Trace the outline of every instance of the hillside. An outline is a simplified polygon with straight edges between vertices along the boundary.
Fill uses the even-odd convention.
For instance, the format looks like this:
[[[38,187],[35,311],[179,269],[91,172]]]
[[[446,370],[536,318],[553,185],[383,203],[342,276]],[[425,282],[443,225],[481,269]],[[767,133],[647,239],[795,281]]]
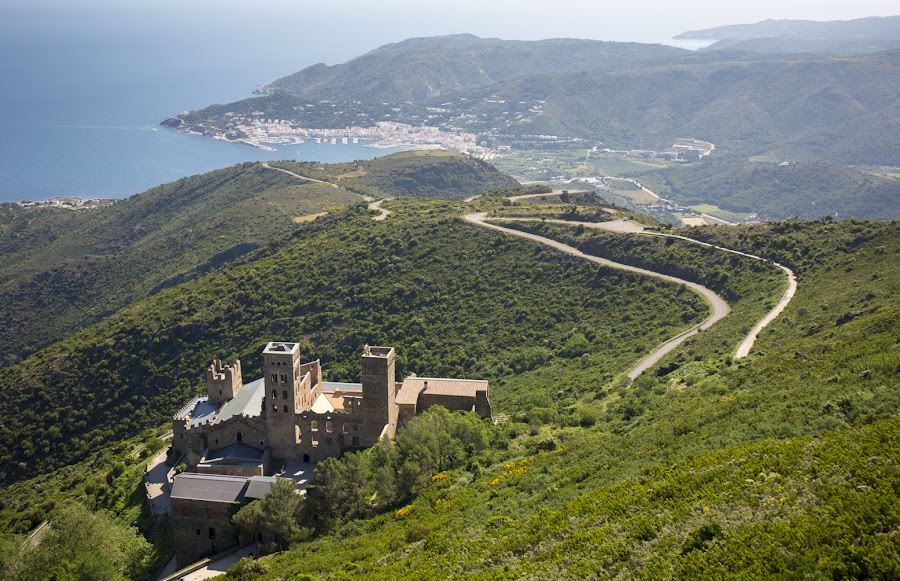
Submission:
[[[900,111],[897,104],[900,100],[900,50],[873,55],[825,58],[798,58],[782,61],[731,62],[706,65],[685,65],[611,74],[566,73],[531,77],[492,88],[492,93],[504,99],[540,99],[546,101],[542,113],[529,125],[528,131],[579,136],[602,140],[610,148],[667,148],[677,137],[692,135],[715,143],[718,152],[751,155],[769,154],[777,159],[800,160],[824,159],[850,164],[900,165]]]
[[[779,160],[828,160],[848,164],[900,166],[900,50],[853,56],[773,55],[724,50],[696,53],[663,46],[559,39],[543,41],[510,41],[465,36],[420,38],[382,47],[345,63],[332,66],[317,65],[272,83],[264,96],[180,114],[162,123],[211,135],[243,138],[253,123],[275,119],[306,129],[368,127],[384,121],[473,133],[483,143],[517,147],[572,146],[578,139],[616,149],[666,149],[678,138],[693,137],[715,143],[718,152],[769,156]]]
[[[385,206],[394,212],[387,221],[376,222],[362,205],[301,225],[291,237],[266,246],[238,263],[160,292],[0,372],[0,454],[3,481],[9,482],[81,459],[106,440],[133,434],[164,421],[198,388],[203,372],[214,356],[243,359],[247,378],[257,373],[259,346],[275,337],[301,340],[304,358],[323,358],[327,375],[335,380],[352,380],[358,372],[357,355],[363,343],[397,345],[399,375],[414,371],[453,377],[486,377],[500,381],[493,397],[500,410],[518,389],[503,387],[512,375],[526,374],[556,356],[576,330],[605,348],[591,371],[608,380],[632,364],[635,352],[644,352],[706,312],[706,306],[693,294],[677,293],[673,285],[595,268],[515,240],[503,241],[457,219],[462,209],[447,202],[406,199]],[[554,397],[574,397],[586,388],[576,382],[557,384]],[[550,402],[549,394],[539,391],[515,397],[517,402]]]
[[[899,237],[896,222],[782,222],[749,227],[685,229],[676,233],[771,258],[796,270],[799,293],[745,361],[732,360],[734,345],[780,294],[784,277],[752,260],[675,241],[624,238],[565,226],[542,225],[543,234],[580,243],[586,251],[652,266],[714,286],[734,306],[733,314],[626,387],[619,375],[652,347],[706,315],[706,306],[679,287],[596,267],[521,240],[488,232],[456,219],[462,212],[514,210],[494,194],[470,204],[404,199],[389,202],[390,219],[376,223],[360,204],[300,226],[295,234],[222,269],[160,292],[0,373],[2,429],[4,480],[20,482],[0,491],[4,528],[23,531],[76,500],[132,518],[140,495],[125,501],[125,492],[136,483],[141,461],[123,460],[136,442],[122,443],[102,458],[107,443],[160,424],[201,384],[201,372],[213,356],[245,360],[247,377],[259,372],[257,350],[271,337],[301,338],[304,358],[321,357],[329,379],[355,380],[359,345],[374,342],[398,345],[398,371],[489,378],[495,410],[510,417],[486,435],[486,446],[445,472],[425,471],[411,495],[370,504],[373,492],[387,490],[372,474],[393,470],[397,457],[370,452],[346,457],[341,494],[331,498],[325,477],[310,503],[328,502],[328,521],[311,520],[314,537],[262,562],[270,579],[304,574],[335,579],[351,572],[363,578],[444,576],[448,571],[471,578],[570,577],[601,571],[612,576],[701,578],[733,572],[770,577],[801,569],[811,575],[893,577],[895,547],[897,475],[893,460],[900,451],[896,364]],[[29,482],[21,479],[84,458],[86,463]],[[104,485],[88,468],[112,473]],[[111,462],[124,464],[118,477]]]
[[[464,34],[425,38],[414,38],[383,46],[345,63],[332,66],[317,64],[275,81],[267,87],[266,91],[283,91],[302,98],[316,100],[409,101],[426,101],[440,97],[453,96],[524,76],[555,71],[613,71],[663,63],[673,63],[692,56],[689,51],[665,46],[569,39],[522,41],[480,38],[473,35]]]
[[[895,459],[900,451],[896,382],[897,308],[896,223],[795,221],[752,227],[685,230],[710,241],[781,260],[801,273],[799,292],[781,320],[762,336],[748,363],[736,363],[713,353],[720,339],[700,334],[677,357],[637,380],[633,388],[599,387],[581,398],[599,413],[583,422],[570,409],[531,408],[498,427],[494,445],[459,468],[436,474],[415,498],[338,521],[309,542],[296,543],[288,553],[263,559],[264,579],[287,578],[291,575],[335,580],[350,571],[358,578],[420,579],[453,575],[484,579],[611,577],[702,579],[735,575],[759,578],[806,576],[893,578],[898,571],[896,487],[900,484]],[[365,498],[376,485],[364,475],[341,493]],[[377,453],[343,466],[365,472]],[[579,371],[572,365],[557,370],[562,377]]]
[[[362,201],[360,197],[349,190],[303,180],[256,164],[247,164],[169,183],[102,209],[80,213],[41,208],[23,208],[10,204],[0,205],[0,246],[5,260],[0,267],[0,349],[3,364],[14,363],[40,347],[59,340],[137,300],[217,268],[292,232],[300,221]],[[483,163],[463,156],[441,153],[401,154],[365,162],[364,186],[355,189],[379,197],[400,194],[404,183],[413,190],[445,197],[515,185],[514,181]],[[307,164],[320,179],[327,180],[349,169]]]
[[[777,220],[795,217],[815,219],[829,215],[835,218],[894,219],[900,217],[900,180],[871,173],[828,162],[756,162],[714,157],[697,164],[681,165],[632,177],[646,183],[653,183],[658,194],[687,206],[711,204],[732,212],[755,212],[762,220]]]
[[[397,153],[386,157],[349,163],[324,165],[299,162],[281,162],[273,165],[304,175],[329,180],[343,188],[361,195],[376,197],[415,197],[431,199],[458,200],[488,191],[506,189],[519,186],[516,180],[498,171],[486,162],[456,153],[442,150],[427,150]]]

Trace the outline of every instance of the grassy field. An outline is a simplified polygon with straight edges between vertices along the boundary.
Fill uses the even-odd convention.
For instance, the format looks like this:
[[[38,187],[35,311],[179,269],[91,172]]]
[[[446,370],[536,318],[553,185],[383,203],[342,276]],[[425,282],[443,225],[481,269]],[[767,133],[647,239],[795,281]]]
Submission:
[[[708,204],[700,204],[698,205],[689,206],[690,209],[702,213],[708,214],[721,219],[737,223],[743,222],[753,214],[739,213],[723,210],[716,205]]]

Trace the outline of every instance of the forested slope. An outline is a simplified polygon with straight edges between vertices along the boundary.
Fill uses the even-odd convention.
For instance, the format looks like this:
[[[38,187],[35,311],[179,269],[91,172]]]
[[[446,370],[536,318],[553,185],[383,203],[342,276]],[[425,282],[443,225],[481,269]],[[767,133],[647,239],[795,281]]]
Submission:
[[[306,574],[336,580],[351,571],[356,578],[440,578],[448,575],[490,579],[611,577],[704,579],[732,575],[764,578],[802,576],[893,578],[900,572],[896,531],[900,521],[896,500],[900,438],[897,353],[898,240],[896,223],[793,221],[765,226],[689,230],[709,241],[780,260],[797,270],[800,282],[798,294],[773,327],[763,332],[749,361],[738,363],[714,353],[721,339],[703,333],[628,390],[608,385],[580,401],[598,411],[593,418],[571,407],[531,408],[498,427],[488,447],[449,469],[428,463],[432,476],[412,499],[360,511],[352,500],[385,488],[384,454],[375,450],[342,460],[343,468],[329,466],[327,475],[353,474],[352,486],[324,479],[310,501],[327,501],[332,514],[344,515],[309,542],[296,543],[290,552],[263,560],[264,579]],[[402,474],[405,452],[398,448],[394,466]],[[578,372],[575,365],[557,369],[557,376]]]
[[[259,372],[259,350],[270,339],[300,340],[304,358],[323,360],[327,375],[336,381],[357,379],[359,351],[365,343],[397,346],[399,375],[414,372],[443,376],[501,378],[535,369],[564,352],[557,364],[587,351],[563,349],[575,332],[604,347],[604,355],[593,370],[610,378],[658,343],[707,315],[701,299],[660,282],[598,269],[521,242],[494,237],[456,219],[463,209],[445,202],[426,202],[409,199],[385,205],[394,212],[385,222],[374,222],[363,205],[302,225],[289,239],[270,245],[223,269],[161,292],[123,310],[92,327],[0,371],[0,457],[3,480],[8,482],[86,457],[99,443],[160,424],[201,386],[202,373],[214,356],[243,360],[247,378]],[[560,384],[557,391],[575,398],[586,386]]]
[[[439,152],[402,153],[354,164],[331,165],[308,163],[293,168],[325,181],[334,180],[355,190],[307,181],[260,165],[249,163],[169,183],[101,209],[79,213],[46,208],[24,208],[10,204],[0,205],[0,245],[4,258],[0,272],[0,365],[16,362],[36,350],[109,315],[136,300],[218,268],[255,249],[290,234],[297,226],[296,221],[363,201],[356,193],[381,197],[399,195],[455,197],[516,185],[516,181],[482,162],[457,153]],[[338,175],[355,171],[359,178],[338,180]]]

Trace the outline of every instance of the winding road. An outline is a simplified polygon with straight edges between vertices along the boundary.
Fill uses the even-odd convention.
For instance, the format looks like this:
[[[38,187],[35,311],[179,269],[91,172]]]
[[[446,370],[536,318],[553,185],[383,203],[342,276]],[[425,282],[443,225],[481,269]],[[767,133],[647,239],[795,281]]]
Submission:
[[[711,290],[699,284],[645,269],[623,264],[586,254],[576,248],[551,239],[534,234],[511,229],[487,222],[485,212],[466,215],[464,219],[474,224],[541,243],[554,249],[601,265],[634,273],[651,276],[686,286],[703,297],[712,306],[712,312],[704,321],[668,340],[647,356],[640,360],[626,375],[633,380],[690,337],[708,328],[723,318],[730,312],[730,308],[724,300]],[[605,223],[583,223],[592,227],[602,227]],[[554,220],[556,222],[575,224],[580,223]]]
[[[727,303],[712,291],[701,285],[652,271],[618,263],[586,254],[576,248],[542,236],[507,228],[487,222],[485,213],[475,213],[463,217],[468,221],[477,225],[539,242],[557,250],[605,266],[656,277],[683,285],[700,294],[712,307],[712,312],[708,318],[698,325],[681,333],[661,345],[626,373],[633,380],[679,346],[683,342],[700,331],[708,328],[726,316],[731,311]],[[548,219],[544,221],[605,230],[616,233],[675,238],[691,243],[739,255],[770,264],[780,269],[786,274],[788,283],[786,291],[777,305],[762,319],[739,345],[734,356],[735,360],[747,357],[760,332],[781,314],[795,294],[797,287],[796,278],[792,270],[780,264],[758,256],[676,235],[647,231],[640,225],[626,219],[594,223],[569,221],[557,219]],[[538,220],[538,218],[509,218],[497,217],[491,221],[502,221]],[[543,195],[541,193],[514,197],[516,200]],[[476,198],[472,197],[464,200],[468,202]]]

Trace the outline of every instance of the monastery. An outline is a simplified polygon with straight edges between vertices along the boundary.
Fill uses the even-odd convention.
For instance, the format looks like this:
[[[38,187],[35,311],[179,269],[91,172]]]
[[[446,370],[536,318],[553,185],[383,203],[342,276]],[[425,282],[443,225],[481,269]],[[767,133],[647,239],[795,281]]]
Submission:
[[[228,366],[216,358],[206,372],[207,394],[189,401],[173,418],[172,462],[183,457],[189,472],[176,476],[172,488],[172,521],[178,564],[186,564],[238,543],[236,532],[230,524],[228,507],[233,503],[264,496],[272,473],[291,464],[313,463],[348,451],[373,446],[383,437],[392,438],[412,417],[436,404],[451,410],[474,411],[484,418],[491,418],[487,381],[409,376],[398,384],[395,374],[395,350],[391,347],[365,346],[361,357],[362,383],[327,382],[323,377],[319,360],[301,364],[299,343],[269,342],[263,351],[263,377],[244,385],[239,360]]]

